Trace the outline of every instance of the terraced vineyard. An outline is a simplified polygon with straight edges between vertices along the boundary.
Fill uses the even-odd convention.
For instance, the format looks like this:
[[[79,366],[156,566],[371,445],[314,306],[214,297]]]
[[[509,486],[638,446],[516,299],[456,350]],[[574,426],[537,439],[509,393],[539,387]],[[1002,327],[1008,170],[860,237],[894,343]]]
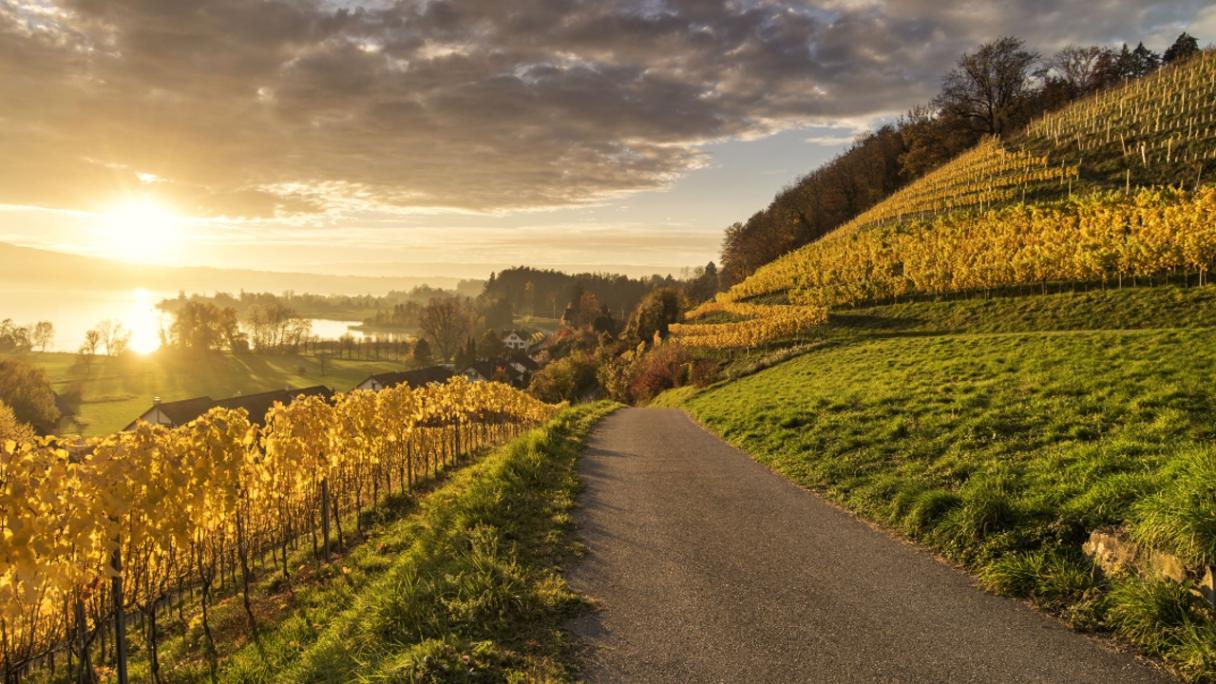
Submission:
[[[937,170],[916,181],[818,241],[767,264],[716,299],[719,305],[781,294],[800,309],[758,305],[724,325],[713,306],[695,309],[675,335],[692,344],[717,348],[749,347],[798,335],[822,321],[821,309],[910,296],[973,292],[1009,287],[1032,288],[1060,282],[1097,282],[1120,285],[1126,280],[1185,275],[1204,285],[1216,259],[1216,193],[1204,183],[1204,174],[1216,161],[1216,52],[1208,51],[1188,61],[1080,101],[1036,121],[1006,143],[991,138]],[[788,319],[805,315],[802,326]]]

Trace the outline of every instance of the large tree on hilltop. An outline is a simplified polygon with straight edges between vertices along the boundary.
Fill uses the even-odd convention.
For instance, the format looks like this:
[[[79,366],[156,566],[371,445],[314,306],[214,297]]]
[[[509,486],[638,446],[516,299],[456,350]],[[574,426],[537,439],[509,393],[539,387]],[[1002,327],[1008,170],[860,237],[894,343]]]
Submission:
[[[1014,37],[1004,37],[981,46],[974,52],[964,54],[957,67],[948,73],[943,83],[943,90],[934,101],[935,106],[968,122],[981,133],[1002,135],[1017,126],[1021,106],[1030,89],[1030,74],[1039,57],[1036,52],[1026,49],[1022,41]]]

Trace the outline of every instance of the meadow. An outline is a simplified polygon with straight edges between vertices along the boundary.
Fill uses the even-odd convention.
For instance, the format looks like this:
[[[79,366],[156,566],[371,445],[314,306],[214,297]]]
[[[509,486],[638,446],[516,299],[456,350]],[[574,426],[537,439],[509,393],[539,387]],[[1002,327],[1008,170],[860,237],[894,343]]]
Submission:
[[[400,362],[326,359],[310,356],[282,354],[255,354],[235,355],[228,353],[191,354],[165,349],[146,355],[127,355],[117,358],[98,357],[88,366],[80,364],[77,355],[64,353],[34,353],[28,357],[46,372],[55,392],[61,395],[79,391],[80,401],[77,414],[64,420],[60,431],[88,436],[105,435],[122,429],[152,405],[155,396],[166,402],[206,395],[216,399],[293,387],[303,387],[322,384],[338,391],[348,390],[371,374],[405,369]]]

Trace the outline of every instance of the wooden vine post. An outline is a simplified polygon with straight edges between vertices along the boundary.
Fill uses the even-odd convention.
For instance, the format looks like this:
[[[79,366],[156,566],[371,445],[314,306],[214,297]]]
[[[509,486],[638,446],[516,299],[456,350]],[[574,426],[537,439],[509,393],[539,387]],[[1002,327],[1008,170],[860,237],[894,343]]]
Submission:
[[[116,546],[112,556],[112,566],[114,573],[112,580],[112,593],[114,616],[114,638],[116,673],[118,684],[128,684],[126,630],[123,592],[122,569],[122,563],[120,547]]]

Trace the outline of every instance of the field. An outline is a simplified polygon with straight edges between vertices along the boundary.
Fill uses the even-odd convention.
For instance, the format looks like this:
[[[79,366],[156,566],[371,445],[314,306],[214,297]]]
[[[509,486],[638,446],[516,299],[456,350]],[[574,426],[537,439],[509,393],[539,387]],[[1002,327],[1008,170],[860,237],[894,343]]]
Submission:
[[[835,312],[822,340],[808,352],[746,377],[698,391],[685,388],[659,398],[661,403],[680,405],[710,428],[781,474],[932,547],[980,575],[991,589],[1033,598],[1081,629],[1110,629],[1169,661],[1188,679],[1216,677],[1216,627],[1189,595],[1161,585],[1102,578],[1080,554],[1081,544],[1096,527],[1120,523],[1194,564],[1212,563],[1216,539],[1209,502],[1216,493],[1211,474],[1216,417],[1216,288],[1144,288],[1136,290],[901,304]]]
[[[163,350],[147,356],[131,356],[115,359],[99,358],[87,369],[77,364],[77,355],[62,353],[38,353],[30,356],[34,363],[45,369],[55,391],[61,395],[79,387],[81,394],[79,413],[61,426],[63,432],[94,436],[107,434],[122,429],[152,404],[154,396],[169,402],[207,394],[216,399],[277,389],[325,384],[335,390],[348,390],[372,373],[404,369],[399,362],[326,359],[323,371],[320,359],[310,356],[250,354],[237,356],[225,353],[190,355]]]

